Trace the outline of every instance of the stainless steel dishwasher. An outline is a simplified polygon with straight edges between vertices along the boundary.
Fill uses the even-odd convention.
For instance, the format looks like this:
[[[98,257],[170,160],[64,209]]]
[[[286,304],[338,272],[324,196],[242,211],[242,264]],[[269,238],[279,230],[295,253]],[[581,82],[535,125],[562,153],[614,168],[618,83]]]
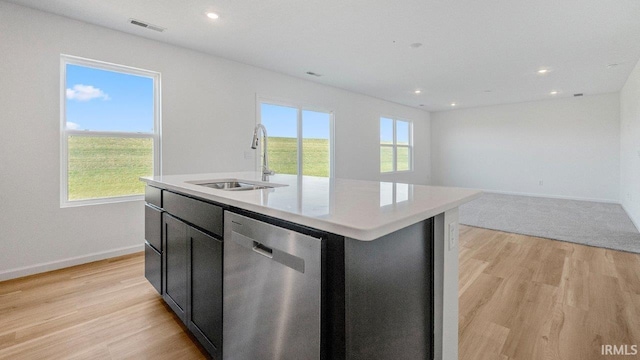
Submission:
[[[223,359],[274,359],[320,359],[321,307],[321,248],[322,240],[240,215],[225,211],[223,291]]]

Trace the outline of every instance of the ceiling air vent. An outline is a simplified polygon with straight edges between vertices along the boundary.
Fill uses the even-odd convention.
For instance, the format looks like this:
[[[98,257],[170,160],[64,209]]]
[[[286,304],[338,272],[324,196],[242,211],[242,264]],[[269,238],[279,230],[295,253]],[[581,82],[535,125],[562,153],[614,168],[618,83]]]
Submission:
[[[166,29],[159,26],[148,23],[135,19],[129,19],[130,23],[134,25],[153,30],[160,32],[162,32]]]
[[[574,94],[574,97],[579,97],[583,96],[583,93],[578,93]]]

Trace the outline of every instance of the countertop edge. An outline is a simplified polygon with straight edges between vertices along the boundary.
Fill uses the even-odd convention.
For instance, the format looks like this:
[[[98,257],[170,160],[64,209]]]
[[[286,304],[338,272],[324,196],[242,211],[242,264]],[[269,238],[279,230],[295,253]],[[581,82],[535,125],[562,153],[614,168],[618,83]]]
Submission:
[[[433,217],[446,211],[458,207],[463,204],[481,196],[483,191],[467,189],[473,193],[456,200],[427,211],[417,213],[389,224],[371,228],[358,228],[292,213],[286,211],[264,207],[259,205],[248,203],[225,197],[197,191],[179,186],[166,183],[147,178],[140,178],[140,180],[152,186],[189,195],[198,198],[215,202],[291,222],[297,224],[361,241],[372,241],[406,227]]]

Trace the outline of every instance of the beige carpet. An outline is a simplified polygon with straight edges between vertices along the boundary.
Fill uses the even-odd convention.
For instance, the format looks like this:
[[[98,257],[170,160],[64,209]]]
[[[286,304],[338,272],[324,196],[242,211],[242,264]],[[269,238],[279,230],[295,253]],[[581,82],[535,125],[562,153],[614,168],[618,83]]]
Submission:
[[[611,249],[640,253],[640,234],[624,210],[620,205],[594,202],[485,193],[479,198],[460,207],[460,223],[467,225],[558,240]]]

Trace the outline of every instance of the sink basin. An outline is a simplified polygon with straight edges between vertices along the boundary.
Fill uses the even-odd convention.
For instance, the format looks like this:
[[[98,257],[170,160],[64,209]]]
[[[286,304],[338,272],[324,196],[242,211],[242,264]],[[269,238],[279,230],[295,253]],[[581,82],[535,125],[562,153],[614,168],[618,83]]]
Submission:
[[[214,189],[229,191],[246,191],[251,190],[270,189],[275,187],[286,186],[281,184],[263,183],[234,179],[226,179],[222,180],[213,180],[193,182],[188,182],[197,185],[207,187]]]
[[[196,185],[204,186],[211,188],[232,191],[253,190],[271,188],[270,186],[258,185],[246,183],[235,181],[220,181],[222,182],[201,183]]]

